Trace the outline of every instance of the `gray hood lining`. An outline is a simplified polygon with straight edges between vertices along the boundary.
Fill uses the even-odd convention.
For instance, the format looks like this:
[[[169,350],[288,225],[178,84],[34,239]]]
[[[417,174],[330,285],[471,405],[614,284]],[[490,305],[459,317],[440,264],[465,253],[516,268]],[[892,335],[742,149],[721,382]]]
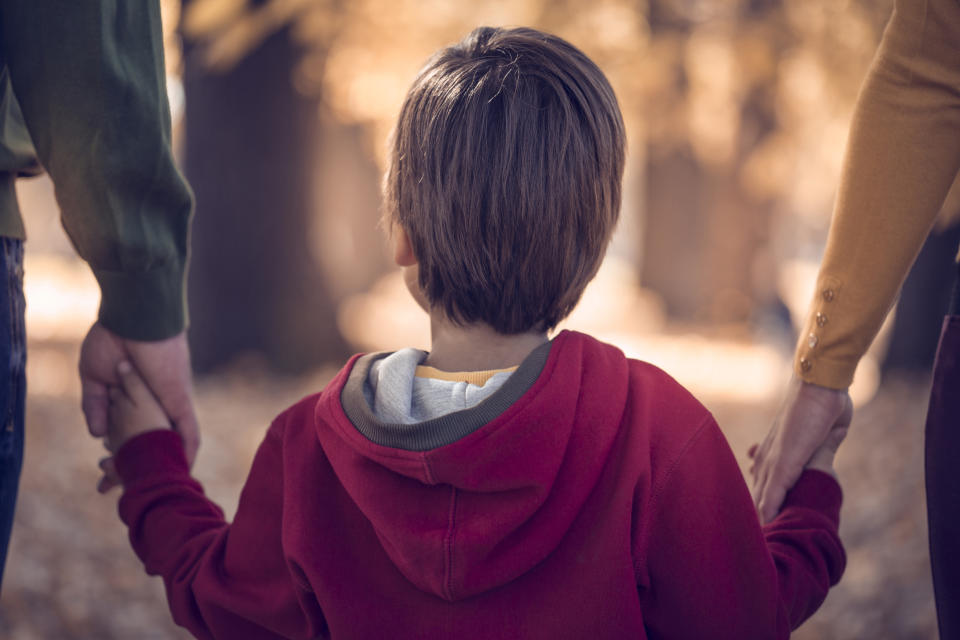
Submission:
[[[534,349],[496,392],[474,407],[422,422],[411,424],[399,424],[385,423],[378,420],[365,398],[364,389],[370,368],[375,361],[388,356],[391,352],[382,352],[367,354],[356,361],[341,392],[341,404],[346,415],[358,431],[368,439],[378,445],[410,451],[426,451],[450,444],[466,436],[500,416],[529,390],[540,375],[547,361],[553,340]]]

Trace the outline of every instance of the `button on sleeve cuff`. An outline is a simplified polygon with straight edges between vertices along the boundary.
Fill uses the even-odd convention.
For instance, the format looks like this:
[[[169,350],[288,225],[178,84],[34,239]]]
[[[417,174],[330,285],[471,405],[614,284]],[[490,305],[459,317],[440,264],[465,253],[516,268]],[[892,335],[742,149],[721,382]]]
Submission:
[[[805,382],[819,386],[839,390],[848,389],[852,383],[857,364],[856,361],[835,360],[821,356],[815,356],[808,351],[802,350],[796,354],[794,362],[794,369],[797,376]]]

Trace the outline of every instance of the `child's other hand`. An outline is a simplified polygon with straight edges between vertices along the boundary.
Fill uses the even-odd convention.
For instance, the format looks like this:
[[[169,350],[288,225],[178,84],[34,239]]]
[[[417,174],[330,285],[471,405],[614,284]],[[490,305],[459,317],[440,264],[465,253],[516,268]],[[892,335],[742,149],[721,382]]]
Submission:
[[[141,377],[129,362],[123,361],[116,367],[121,386],[110,386],[109,391],[109,409],[108,432],[106,444],[108,450],[115,452],[121,448],[126,441],[148,431],[172,428],[169,419],[156,399]]]
[[[834,457],[839,446],[845,438],[849,429],[849,425],[843,425],[835,426],[829,431],[826,439],[814,453],[810,460],[806,463],[805,468],[819,470],[832,475],[836,478],[836,473],[833,467]]]

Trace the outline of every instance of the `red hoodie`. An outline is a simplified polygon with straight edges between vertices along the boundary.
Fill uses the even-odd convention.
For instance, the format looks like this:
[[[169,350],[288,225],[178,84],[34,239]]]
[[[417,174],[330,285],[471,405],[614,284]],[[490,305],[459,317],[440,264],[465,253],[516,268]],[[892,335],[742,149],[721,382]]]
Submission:
[[[118,508],[148,573],[163,575],[174,619],[199,638],[629,638],[752,639],[783,638],[815,611],[844,569],[845,557],[837,532],[841,492],[832,476],[805,471],[775,522],[761,529],[748,490],[729,447],[709,412],[664,372],[580,333],[564,332],[529,357],[503,387],[477,407],[418,425],[382,425],[363,407],[362,382],[372,357],[353,358],[325,389],[288,409],[273,422],[256,456],[232,525],[190,476],[178,436],[172,431],[154,431],[130,440],[116,456],[125,489]]]

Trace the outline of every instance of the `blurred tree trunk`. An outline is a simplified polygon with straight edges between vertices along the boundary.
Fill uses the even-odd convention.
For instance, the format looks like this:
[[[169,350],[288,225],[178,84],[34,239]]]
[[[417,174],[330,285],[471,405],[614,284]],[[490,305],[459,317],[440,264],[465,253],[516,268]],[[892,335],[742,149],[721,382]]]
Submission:
[[[759,251],[763,248],[769,229],[770,215],[769,206],[754,200],[739,187],[735,176],[719,174],[701,165],[688,149],[665,152],[651,150],[648,155],[642,283],[662,295],[670,316],[682,320],[704,320],[712,322],[743,322],[749,319],[757,306],[776,304],[775,300],[768,300],[769,288],[757,290],[754,267]]]
[[[665,152],[649,151],[645,176],[647,183],[643,191],[646,195],[641,272],[643,285],[657,292],[664,300],[668,314],[676,318],[695,318],[702,309],[706,293],[704,248],[707,244],[702,173],[701,167],[688,148]]]
[[[691,81],[687,48],[692,34],[699,29],[710,29],[712,21],[700,25],[676,0],[652,0],[648,15],[652,34],[676,40],[676,47],[663,48],[673,56],[673,85],[663,89],[669,94],[648,127],[655,135],[648,141],[641,276],[642,284],[662,295],[668,314],[678,320],[743,323],[755,317],[755,312],[782,307],[769,277],[758,279],[757,265],[769,240],[772,203],[749,194],[740,176],[749,157],[762,141],[776,129],[774,106],[775,78],[771,75],[755,77],[741,88],[731,152],[725,160],[708,162],[697,155],[693,142],[657,137],[656,131],[676,127],[676,118],[691,106]],[[765,2],[745,3],[723,23],[735,34],[760,21],[777,25],[777,5]]]
[[[202,49],[184,41],[185,137],[185,172],[196,194],[197,210],[193,228],[189,294],[191,314],[190,337],[194,366],[198,372],[210,371],[246,351],[262,353],[273,368],[283,371],[302,371],[325,361],[342,359],[347,350],[336,326],[334,305],[310,249],[310,228],[315,206],[313,189],[319,134],[319,97],[300,95],[291,84],[291,70],[300,55],[286,27],[270,36],[226,72],[208,71],[202,59]]]

